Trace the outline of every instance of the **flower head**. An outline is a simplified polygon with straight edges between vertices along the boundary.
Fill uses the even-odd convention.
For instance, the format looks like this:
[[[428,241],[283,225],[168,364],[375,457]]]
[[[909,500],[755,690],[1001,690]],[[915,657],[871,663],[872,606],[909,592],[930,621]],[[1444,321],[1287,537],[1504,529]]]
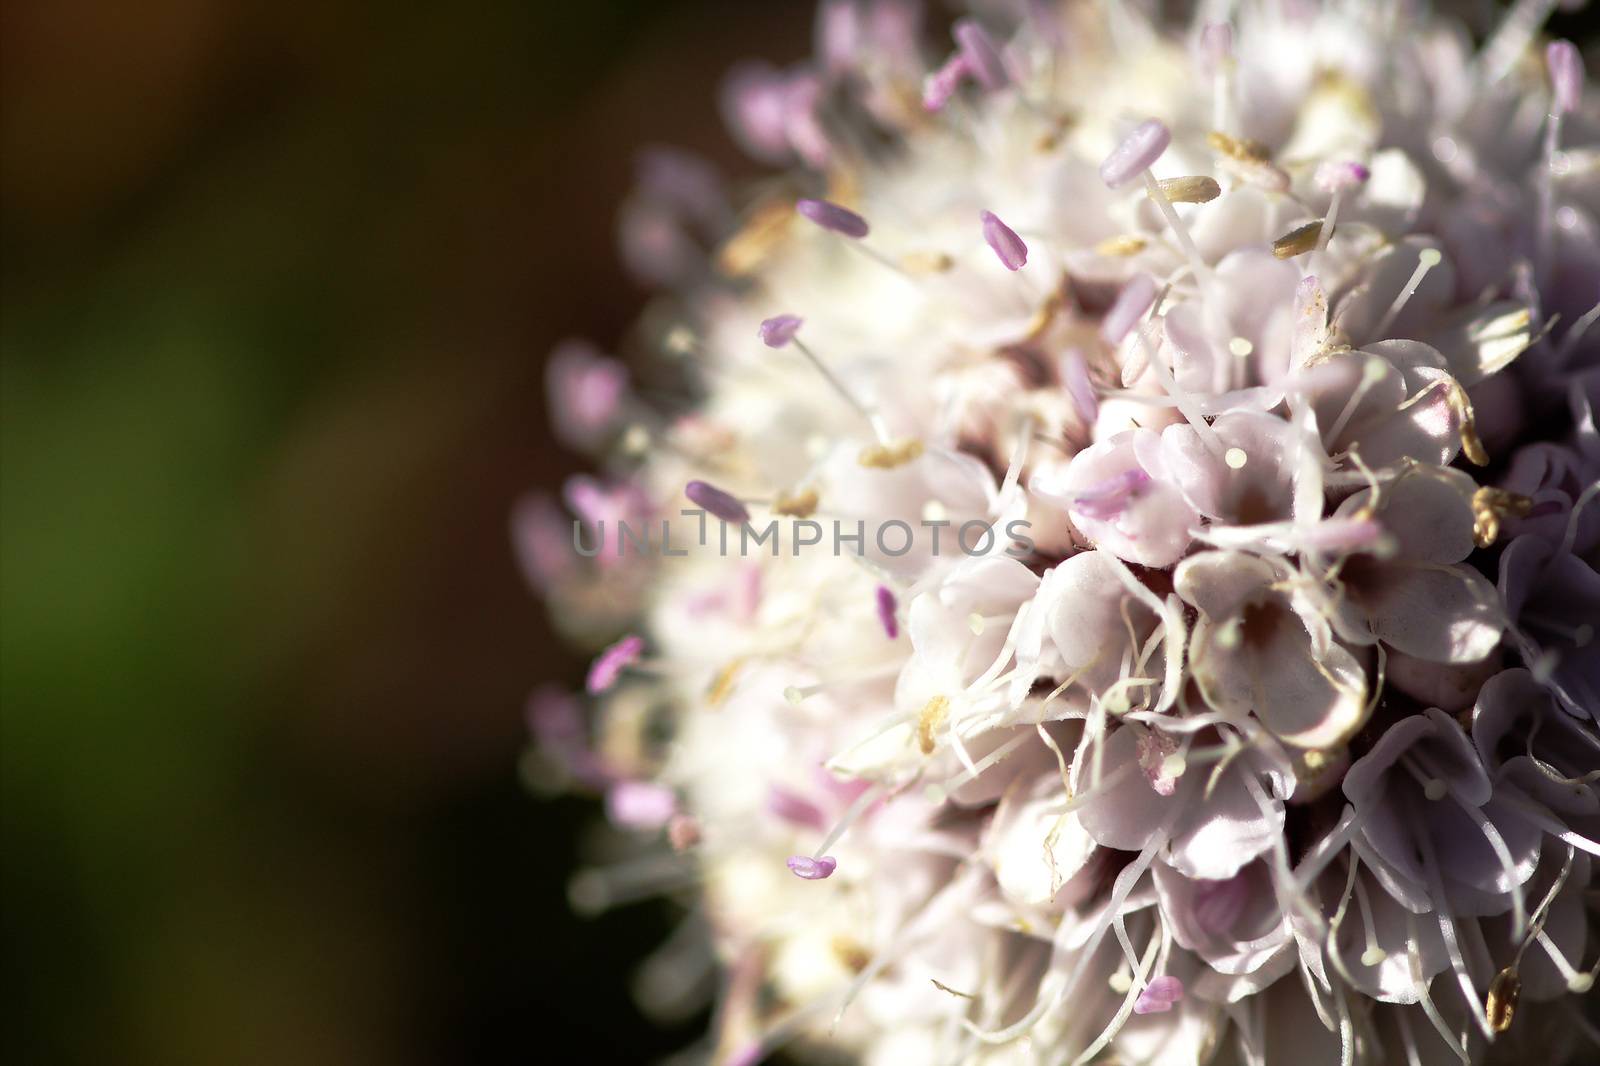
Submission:
[[[540,715],[540,741],[680,878],[693,863],[728,976],[718,1047],[759,1055],[789,1034],[861,1062],[1333,1062],[1558,1061],[1570,1052],[1564,998],[1592,987],[1592,856],[1600,853],[1600,432],[1600,228],[1589,161],[1597,152],[1581,58],[1567,41],[1535,48],[1545,4],[1519,3],[1477,50],[1464,28],[1415,4],[1231,3],[1226,23],[1171,24],[1132,4],[975,3],[955,21],[952,45],[922,49],[914,0],[826,0],[814,61],[737,71],[724,104],[747,148],[794,171],[754,196],[739,228],[718,233],[733,203],[700,170],[665,167],[641,231],[676,290],[665,342],[703,400],[609,457],[609,481],[576,480],[568,499],[590,527],[683,495],[722,521],[673,539],[689,548],[612,567],[554,565],[548,509],[519,516],[521,558],[568,605],[587,602],[613,640],[622,620],[650,637],[626,637],[597,658],[588,685],[602,703],[591,732],[566,703]],[[617,368],[592,356],[552,370],[553,394],[605,444],[625,403]]]

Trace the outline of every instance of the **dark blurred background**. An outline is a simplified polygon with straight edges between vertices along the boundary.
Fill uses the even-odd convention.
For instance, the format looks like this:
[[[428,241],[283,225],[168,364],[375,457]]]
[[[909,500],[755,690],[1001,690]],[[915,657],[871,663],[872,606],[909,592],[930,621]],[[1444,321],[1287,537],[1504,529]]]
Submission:
[[[0,821],[3,825],[5,1015],[0,1050],[6,1061],[129,1064],[639,1062],[689,1042],[703,1018],[661,1031],[643,1020],[626,993],[630,967],[667,929],[668,913],[646,905],[583,922],[567,913],[564,887],[590,807],[532,797],[518,782],[523,697],[540,681],[581,676],[518,578],[508,549],[506,511],[523,490],[555,487],[579,462],[551,443],[540,394],[545,353],[567,333],[614,342],[644,299],[616,267],[612,223],[641,143],[684,143],[742,171],[716,116],[716,79],[740,55],[793,59],[809,49],[810,3],[495,0],[452,4],[195,0],[11,0],[0,15],[0,283]]]

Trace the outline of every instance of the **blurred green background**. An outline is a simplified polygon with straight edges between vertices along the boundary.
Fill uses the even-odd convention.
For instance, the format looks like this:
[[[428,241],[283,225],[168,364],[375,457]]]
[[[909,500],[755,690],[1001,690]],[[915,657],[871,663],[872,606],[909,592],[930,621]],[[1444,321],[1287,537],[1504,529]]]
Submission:
[[[809,47],[809,3],[495,0],[448,5],[160,0],[14,0],[0,14],[0,93],[0,810],[8,1063],[520,1063],[581,1047],[587,1061],[638,1062],[688,1042],[702,1018],[663,1032],[646,1024],[625,994],[629,967],[665,930],[666,913],[646,906],[583,922],[567,914],[563,887],[589,807],[529,797],[517,782],[524,695],[541,680],[579,677],[516,574],[507,545],[506,510],[521,491],[557,485],[578,463],[551,444],[540,398],[544,353],[567,333],[615,341],[643,300],[616,267],[612,221],[641,143],[685,143],[739,170],[714,108],[719,74],[741,54],[794,58]]]

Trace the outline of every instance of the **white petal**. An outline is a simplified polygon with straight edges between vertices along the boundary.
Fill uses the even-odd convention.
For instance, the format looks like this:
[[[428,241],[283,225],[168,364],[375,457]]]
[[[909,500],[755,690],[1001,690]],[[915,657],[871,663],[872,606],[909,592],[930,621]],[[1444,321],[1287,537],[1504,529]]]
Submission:
[[[1498,645],[1504,621],[1493,586],[1471,567],[1398,563],[1383,566],[1383,580],[1362,594],[1372,631],[1380,640],[1413,657],[1441,663],[1464,663],[1482,660]]]

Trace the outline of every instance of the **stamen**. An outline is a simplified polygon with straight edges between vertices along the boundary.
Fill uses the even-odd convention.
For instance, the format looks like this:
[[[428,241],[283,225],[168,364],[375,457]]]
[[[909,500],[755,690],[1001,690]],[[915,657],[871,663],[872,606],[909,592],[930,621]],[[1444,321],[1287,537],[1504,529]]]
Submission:
[[[1586,333],[1600,317],[1600,302],[1596,302],[1591,308],[1575,321],[1562,340],[1558,350],[1558,365],[1566,365],[1560,361],[1570,354],[1576,352],[1579,344]]]
[[[608,690],[615,684],[623,669],[636,663],[641,657],[644,646],[644,640],[636,635],[627,635],[597,655],[588,672],[585,687],[590,695],[597,695]]]
[[[1353,894],[1358,906],[1364,927],[1365,947],[1360,959],[1363,966],[1376,967],[1386,960],[1387,954],[1378,943],[1376,937],[1376,926],[1369,897],[1364,884],[1359,879],[1355,879]],[[1352,866],[1357,862],[1352,857]]]
[[[1135,255],[1144,250],[1148,243],[1144,238],[1133,235],[1118,235],[1100,241],[1092,249],[1097,254],[1109,257],[1129,257]]]
[[[1502,797],[1504,801],[1516,807],[1523,817],[1537,825],[1547,834],[1571,846],[1600,857],[1600,843],[1578,834],[1552,815],[1540,804],[1525,800],[1513,792],[1508,792]]]
[[[893,592],[887,586],[879,585],[875,593],[875,603],[878,619],[888,639],[895,640],[899,634],[899,626],[896,615],[897,601]]]
[[[827,826],[826,818],[821,808],[808,799],[780,785],[773,784],[769,787],[766,806],[769,813],[781,820],[795,826],[821,831]]]
[[[1254,185],[1274,192],[1286,192],[1290,185],[1289,175],[1281,168],[1272,163],[1270,153],[1262,144],[1246,139],[1233,137],[1217,129],[1207,134],[1208,145],[1218,154],[1220,165]]]
[[[1301,533],[1300,544],[1315,551],[1324,552],[1374,551],[1383,547],[1386,535],[1381,525],[1372,519],[1348,518],[1325,519]]]
[[[1331,235],[1331,226],[1324,220],[1315,220],[1298,227],[1274,241],[1272,247],[1273,256],[1280,260],[1285,260],[1326,245],[1326,239],[1323,235],[1325,230]]]
[[[1362,164],[1354,161],[1334,162],[1330,161],[1320,165],[1315,174],[1315,180],[1319,187],[1332,195],[1324,224],[1320,229],[1315,250],[1320,253],[1326,248],[1331,238],[1344,193],[1358,187],[1370,179],[1370,169]]]
[[[1162,195],[1174,203],[1205,203],[1217,198],[1221,193],[1221,186],[1210,176],[1190,176],[1158,180],[1157,185]]]
[[[952,33],[963,57],[975,80],[987,90],[994,91],[1005,88],[1011,81],[998,46],[985,29],[973,19],[963,18],[955,23]]]
[[[1429,247],[1421,250],[1418,255],[1418,264],[1405,286],[1371,332],[1372,339],[1382,339],[1388,336],[1386,332],[1414,294],[1429,271],[1442,261],[1442,255],[1438,249]]]
[[[998,498],[1002,500],[1012,499],[1017,490],[1030,446],[1035,436],[1033,416],[1024,414],[1017,425],[1015,443],[999,491]]]
[[[1583,62],[1574,45],[1570,41],[1558,40],[1548,44],[1545,55],[1552,88],[1552,98],[1545,129],[1543,152],[1544,165],[1539,174],[1537,189],[1537,218],[1534,274],[1540,284],[1548,283],[1556,236],[1555,181],[1563,119],[1580,105],[1584,77]]]
[[[791,342],[804,320],[801,316],[790,314],[781,314],[764,320],[760,325],[758,332],[760,339],[770,348],[781,348]]]
[[[993,1045],[1009,1043],[1028,1031],[1069,996],[1087,968],[1111,924],[1137,883],[1148,869],[1159,851],[1166,846],[1171,827],[1180,812],[1174,811],[1167,815],[1147,845],[1131,863],[1118,873],[1102,916],[1078,952],[1073,968],[1047,996],[1043,989],[1035,1006],[1015,1023],[1000,1030],[988,1031],[980,1029],[968,1019],[962,1019],[961,1025],[982,1043]],[[1131,764],[1126,764],[1114,774],[1125,771]]]
[[[1200,37],[1200,53],[1203,73],[1208,73],[1213,79],[1213,126],[1223,130],[1228,124],[1228,103],[1230,84],[1234,66],[1232,29],[1229,24],[1213,22],[1204,25]]]
[[[1478,58],[1486,79],[1490,83],[1499,82],[1511,71],[1549,17],[1558,0],[1518,0],[1490,37]]]
[[[784,690],[784,697],[791,705],[798,705],[805,700],[833,686],[850,685],[879,680],[889,677],[898,676],[902,669],[899,664],[875,663],[828,679],[824,681],[804,686],[789,685]],[[891,715],[886,730],[909,716],[902,714]]]
[[[1144,353],[1148,364],[1154,371],[1160,384],[1200,439],[1202,444],[1215,456],[1221,457],[1224,451],[1222,442],[1205,418],[1194,396],[1181,389],[1173,375],[1150,343],[1142,328],[1137,334],[1139,348]]]
[[[1118,188],[1137,178],[1159,159],[1171,142],[1170,130],[1158,120],[1151,119],[1139,124],[1106,158],[1099,169],[1102,180],[1112,189]]]
[[[745,662],[744,658],[735,658],[717,672],[707,689],[706,700],[708,706],[715,707],[721,705],[732,691],[738,672]]]
[[[1438,865],[1432,838],[1423,824],[1423,818],[1414,810],[1408,812],[1412,836],[1420,846],[1422,865],[1432,898],[1436,903],[1435,915],[1450,964],[1474,1020],[1486,1038],[1492,1040],[1494,1035],[1489,1026],[1488,1019],[1479,1008],[1480,1001],[1463,954],[1453,919],[1443,908],[1448,899]]]
[[[870,231],[869,225],[861,215],[830,201],[815,199],[800,199],[795,206],[798,213],[823,229],[854,239],[865,238]]]
[[[949,58],[942,67],[927,76],[923,83],[922,104],[927,112],[938,112],[944,109],[959,88],[961,82],[973,72],[965,55],[958,51]]]
[[[861,466],[871,469],[894,469],[913,461],[924,453],[924,445],[920,439],[908,438],[893,442],[884,442],[864,448],[858,456],[858,461]]]
[[[759,329],[759,335],[767,346],[776,349],[782,348],[792,343],[812,365],[824,379],[874,430],[882,441],[883,433],[879,421],[869,409],[852,393],[811,348],[798,338],[797,333],[804,320],[799,317],[785,314],[773,317],[763,321]]]
[[[1027,263],[1028,250],[1024,241],[1008,226],[992,212],[985,210],[980,215],[984,239],[1005,267],[1014,273]]]
[[[1485,1009],[1492,1031],[1497,1034],[1505,1033],[1511,1026],[1520,996],[1521,984],[1515,966],[1507,966],[1500,971],[1491,982],[1486,998]]]
[[[837,860],[830,856],[813,857],[802,855],[793,855],[787,859],[786,865],[797,877],[807,880],[822,880],[831,877],[837,867]]]
[[[1542,928],[1535,933],[1535,938],[1568,985],[1569,992],[1580,993],[1588,991],[1594,980],[1586,974],[1578,971],[1573,967],[1551,938],[1546,930]]]
[[[1476,431],[1474,409],[1468,393],[1459,383],[1451,379],[1447,387],[1447,403],[1458,424],[1458,433],[1463,454],[1476,466],[1488,466],[1489,458]]]
[[[1335,161],[1330,160],[1319,165],[1314,174],[1314,181],[1318,188],[1327,193],[1336,195],[1364,184],[1370,179],[1371,171],[1366,165],[1351,160]]]
[[[749,522],[751,516],[747,508],[734,496],[704,481],[692,480],[685,485],[684,494],[692,502],[702,509],[725,522],[740,525]]]
[[[1425,1014],[1443,1041],[1465,1066],[1471,1066],[1471,1057],[1463,1040],[1457,1037],[1440,1014],[1430,995],[1428,981],[1424,976],[1420,957],[1419,940],[1415,916],[1409,913],[1406,917],[1410,934],[1406,943],[1407,953],[1414,989]],[[1469,1001],[1476,1008],[1476,1000]]]
[[[1140,994],[1133,1007],[1133,1012],[1140,1015],[1169,1012],[1175,1004],[1183,998],[1184,990],[1182,982],[1176,977],[1169,975],[1162,975],[1152,980]]]
[[[1380,357],[1374,356],[1364,361],[1361,379],[1332,425],[1327,431],[1326,438],[1330,443],[1337,440],[1358,408],[1362,400],[1370,390],[1385,378],[1390,369],[1390,365]]]
[[[808,488],[792,493],[779,494],[771,509],[774,514],[787,517],[808,518],[816,512],[819,504],[819,496],[816,490]]]
[[[1142,173],[1149,197],[1159,208],[1173,234],[1174,238],[1188,261],[1191,270],[1203,288],[1210,279],[1210,268],[1205,262],[1194,242],[1187,226],[1180,217],[1153,174],[1146,168]]]
[[[1526,517],[1532,511],[1533,503],[1531,498],[1490,486],[1485,486],[1475,490],[1471,503],[1474,519],[1474,543],[1481,548],[1489,547],[1498,539],[1503,519],[1507,517]]]
[[[1028,734],[1024,732],[1007,741],[978,761],[971,761],[969,755],[964,759],[966,767],[945,781],[933,784],[929,789],[930,798],[942,800],[953,790],[979,777],[984,771],[997,764],[1030,739]],[[958,737],[951,733],[952,748],[960,755],[966,755]]]
[[[1557,557],[1563,556],[1571,552],[1575,544],[1579,524],[1582,514],[1589,504],[1600,495],[1600,481],[1596,481],[1583,490],[1573,504],[1558,552]]]
[[[872,786],[863,790],[836,823],[813,854],[813,858],[822,859],[824,853],[839,841],[854,823],[879,797],[883,790],[883,786]]]
[[[1157,292],[1155,283],[1149,274],[1139,273],[1129,280],[1123,287],[1102,320],[1100,331],[1101,339],[1115,348],[1135,327],[1140,319],[1153,304]]]
[[[914,274],[935,274],[948,272],[954,267],[955,261],[949,254],[942,252],[914,251],[901,256],[899,264],[904,271]]]
[[[1552,89],[1551,113],[1556,116],[1574,113],[1580,106],[1585,74],[1582,55],[1570,40],[1560,39],[1551,42],[1546,48],[1545,56]]]
[[[936,745],[934,734],[941,727],[948,717],[950,702],[946,696],[938,695],[929,699],[918,715],[916,733],[919,748],[924,755],[931,755]]]

